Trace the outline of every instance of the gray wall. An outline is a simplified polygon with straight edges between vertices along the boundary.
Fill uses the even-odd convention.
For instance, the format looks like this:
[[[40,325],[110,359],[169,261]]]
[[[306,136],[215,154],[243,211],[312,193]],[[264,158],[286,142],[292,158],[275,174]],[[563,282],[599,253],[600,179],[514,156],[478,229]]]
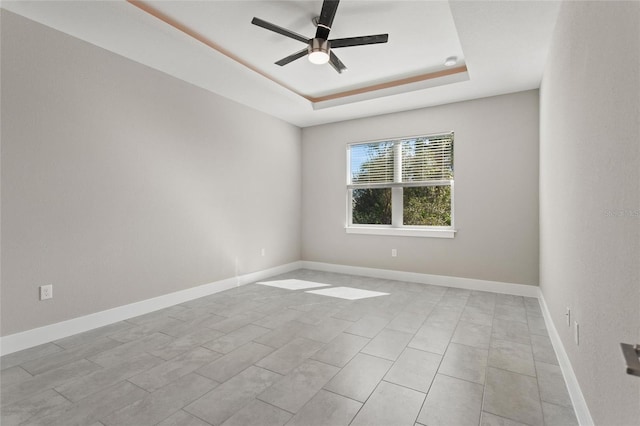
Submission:
[[[2,178],[2,289],[2,336],[206,283],[300,260],[301,159],[300,129],[13,14],[2,11]],[[54,284],[54,300],[39,302],[37,289],[40,284]]]
[[[640,378],[626,375],[619,342],[640,343],[640,26],[640,2],[566,2],[561,8],[541,89],[540,194],[540,275],[541,289],[580,384],[595,423],[599,425],[637,425],[640,418]],[[574,328],[565,326],[565,307],[570,307],[580,325],[581,343],[576,347],[572,337]]]
[[[532,285],[538,285],[538,143],[539,115],[538,90],[405,112],[312,127],[303,129],[303,259],[313,261]],[[345,234],[346,208],[346,144],[353,142],[450,131],[455,131],[455,223],[459,233],[452,239]],[[391,258],[391,248],[398,249],[398,257]]]

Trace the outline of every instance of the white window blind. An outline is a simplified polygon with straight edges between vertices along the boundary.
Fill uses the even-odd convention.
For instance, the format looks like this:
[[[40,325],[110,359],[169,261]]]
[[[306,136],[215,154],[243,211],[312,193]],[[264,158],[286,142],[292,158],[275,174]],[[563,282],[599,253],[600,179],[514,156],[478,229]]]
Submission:
[[[383,142],[360,144],[355,144],[350,146],[350,168],[351,174],[350,179],[350,183],[359,186],[369,186],[369,184],[381,184],[393,182],[394,178],[394,151],[393,153],[394,142]]]
[[[349,180],[348,185],[349,189],[403,186],[424,186],[448,184],[453,178],[453,133],[442,134],[371,143],[353,144],[349,146]]]
[[[402,182],[439,183],[453,179],[453,134],[441,135],[408,139],[400,141],[402,145]]]

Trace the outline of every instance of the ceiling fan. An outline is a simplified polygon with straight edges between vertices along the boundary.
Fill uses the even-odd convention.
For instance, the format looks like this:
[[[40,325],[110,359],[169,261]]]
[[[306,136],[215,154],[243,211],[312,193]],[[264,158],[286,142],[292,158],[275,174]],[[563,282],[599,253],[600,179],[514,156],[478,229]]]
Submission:
[[[255,25],[307,44],[307,47],[275,62],[278,66],[283,66],[304,56],[308,55],[309,61],[315,64],[324,64],[329,62],[338,73],[344,72],[347,68],[333,52],[332,50],[338,48],[384,43],[388,42],[388,34],[381,34],[328,40],[332,24],[339,4],[339,0],[324,0],[320,16],[312,20],[317,27],[316,33],[314,38],[308,38],[289,30],[255,17],[250,21]]]

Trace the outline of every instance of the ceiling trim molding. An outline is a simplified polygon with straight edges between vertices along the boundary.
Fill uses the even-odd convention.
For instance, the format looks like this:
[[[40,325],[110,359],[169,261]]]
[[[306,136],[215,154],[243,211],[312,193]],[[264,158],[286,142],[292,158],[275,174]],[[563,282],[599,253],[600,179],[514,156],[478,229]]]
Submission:
[[[274,78],[248,63],[221,46],[199,33],[158,10],[147,3],[137,0],[125,0],[130,4],[138,8],[144,12],[160,20],[190,37],[200,42],[243,66],[253,71],[297,95],[311,101],[310,98],[298,92],[284,83]]]
[[[298,96],[307,100],[315,107],[319,103],[383,90],[415,83],[439,78],[461,73],[466,73],[468,71],[466,65],[442,70],[375,84],[316,97],[303,94],[247,62],[213,41],[203,35],[157,9],[144,1],[138,0],[125,0],[130,4],[212,49],[239,64],[255,72]]]
[[[400,86],[438,78],[461,73],[465,73],[468,71],[466,65],[462,66],[438,71],[400,79],[368,86],[318,97],[307,97],[314,103],[337,99],[361,94]]]

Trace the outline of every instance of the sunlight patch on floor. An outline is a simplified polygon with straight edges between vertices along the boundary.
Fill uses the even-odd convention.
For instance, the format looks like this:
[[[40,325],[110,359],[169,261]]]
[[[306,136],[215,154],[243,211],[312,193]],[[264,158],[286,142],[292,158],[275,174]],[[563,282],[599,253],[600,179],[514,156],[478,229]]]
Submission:
[[[334,288],[316,290],[306,291],[308,293],[351,300],[356,300],[361,299],[382,296],[390,294],[386,293],[347,287],[332,287]]]
[[[257,282],[257,284],[280,288],[291,290],[300,290],[304,289],[322,287],[326,287],[330,285],[326,284],[296,279],[287,279],[285,280],[265,281],[261,282]]]

